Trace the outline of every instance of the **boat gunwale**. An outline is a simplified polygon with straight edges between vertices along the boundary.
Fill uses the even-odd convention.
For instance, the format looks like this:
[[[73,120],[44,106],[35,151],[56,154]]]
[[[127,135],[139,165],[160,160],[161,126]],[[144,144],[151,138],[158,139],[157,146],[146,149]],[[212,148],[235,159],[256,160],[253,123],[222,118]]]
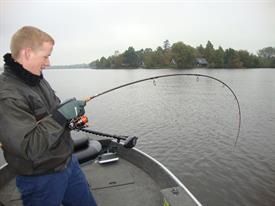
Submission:
[[[202,206],[202,205],[196,198],[188,189],[172,172],[165,166],[160,162],[156,159],[144,152],[136,148],[132,148],[135,150],[139,153],[150,159],[150,160],[154,162],[164,170],[170,177],[171,178],[177,183],[179,187],[183,188],[185,191],[192,199],[198,206]]]

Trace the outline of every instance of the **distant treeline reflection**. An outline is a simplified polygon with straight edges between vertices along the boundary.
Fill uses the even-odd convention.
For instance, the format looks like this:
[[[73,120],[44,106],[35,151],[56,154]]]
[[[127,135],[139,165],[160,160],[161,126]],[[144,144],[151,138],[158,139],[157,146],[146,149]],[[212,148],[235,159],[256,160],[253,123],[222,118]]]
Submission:
[[[89,68],[105,69],[112,68],[154,68],[193,68],[197,67],[220,68],[275,68],[275,47],[267,47],[258,51],[257,55],[252,54],[244,50],[235,50],[231,48],[224,50],[220,45],[218,49],[214,49],[212,42],[208,41],[205,47],[201,45],[195,48],[180,42],[175,43],[171,46],[168,40],[163,41],[163,47],[159,46],[154,51],[150,48],[143,49],[136,51],[132,46],[122,53],[115,51],[115,54],[106,58],[102,57],[90,63]]]

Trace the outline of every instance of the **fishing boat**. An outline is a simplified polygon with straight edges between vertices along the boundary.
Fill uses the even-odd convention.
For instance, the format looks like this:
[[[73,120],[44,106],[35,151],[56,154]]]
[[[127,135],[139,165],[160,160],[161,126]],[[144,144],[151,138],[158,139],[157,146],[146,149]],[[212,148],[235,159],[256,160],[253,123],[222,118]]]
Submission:
[[[200,206],[201,204],[176,176],[163,165],[154,158],[134,147],[137,141],[136,137],[117,136],[93,132],[104,137],[100,137],[93,134],[76,131],[72,131],[72,137],[75,143],[74,155],[76,155],[81,166],[88,180],[89,185],[98,205],[99,206],[138,206],[142,205],[147,206]],[[0,169],[0,206],[19,206],[23,205],[15,183],[15,175],[10,172],[8,164],[4,164]]]
[[[76,122],[73,122],[72,133],[72,137],[74,141],[74,154],[77,158],[86,176],[92,192],[97,202],[98,206],[195,206],[201,206],[201,204],[179,179],[161,163],[149,155],[135,148],[137,141],[137,137],[131,136],[112,135],[90,130],[81,125],[74,128]],[[0,206],[21,206],[22,202],[15,183],[15,175],[10,171],[9,166],[6,164],[0,167]],[[225,83],[217,78],[201,74],[187,74],[180,73],[178,74],[170,74],[151,77],[124,84],[105,91],[85,99],[86,102],[103,95],[119,89],[146,81],[151,81],[155,84],[156,79],[173,77],[178,76],[187,76],[199,78],[206,78],[214,80],[220,83],[230,91],[235,98],[238,108],[239,119],[237,135],[234,146],[236,146],[240,132],[241,124],[241,113],[239,101],[233,90]]]

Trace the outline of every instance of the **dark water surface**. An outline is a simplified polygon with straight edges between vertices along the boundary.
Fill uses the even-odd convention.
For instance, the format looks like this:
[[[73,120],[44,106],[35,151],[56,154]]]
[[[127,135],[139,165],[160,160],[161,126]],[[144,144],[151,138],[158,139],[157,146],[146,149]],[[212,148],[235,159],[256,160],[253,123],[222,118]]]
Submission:
[[[240,102],[242,115],[242,123],[240,136],[236,149],[234,143],[238,128],[238,112],[236,102],[229,90],[221,84],[211,79],[181,76],[150,81],[131,86],[102,96],[95,99],[86,106],[86,113],[93,129],[113,134],[123,134],[139,136],[138,148],[151,155],[168,167],[184,183],[203,205],[232,206],[275,206],[275,200],[275,71],[270,69],[229,70],[223,69],[208,70],[204,69],[184,70],[90,70],[79,69],[75,70],[47,70],[43,73],[55,90],[58,96],[64,100],[73,96],[80,98],[96,94],[121,84],[152,76],[173,73],[198,73],[212,76],[218,78],[226,83],[234,90]],[[0,163],[4,162],[0,154]]]

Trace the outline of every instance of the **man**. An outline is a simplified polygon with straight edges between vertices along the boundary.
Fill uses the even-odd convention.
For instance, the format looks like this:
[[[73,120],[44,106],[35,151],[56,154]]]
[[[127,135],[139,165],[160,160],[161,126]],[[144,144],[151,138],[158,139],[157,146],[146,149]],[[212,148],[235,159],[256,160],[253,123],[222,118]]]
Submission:
[[[91,206],[96,204],[92,195],[85,177],[79,166],[77,159],[72,155],[73,149],[73,143],[70,135],[70,131],[67,126],[70,121],[84,114],[84,110],[85,102],[76,100],[75,98],[61,104],[59,98],[57,97],[47,81],[43,78],[42,71],[44,68],[50,65],[49,57],[53,49],[54,41],[52,37],[48,34],[35,27],[25,26],[17,31],[12,37],[10,46],[11,54],[4,55],[4,71],[0,76],[0,140],[4,152],[4,156],[9,166],[17,175],[16,180],[16,184],[21,194],[22,201],[25,206],[58,206],[62,204],[65,206]]]

